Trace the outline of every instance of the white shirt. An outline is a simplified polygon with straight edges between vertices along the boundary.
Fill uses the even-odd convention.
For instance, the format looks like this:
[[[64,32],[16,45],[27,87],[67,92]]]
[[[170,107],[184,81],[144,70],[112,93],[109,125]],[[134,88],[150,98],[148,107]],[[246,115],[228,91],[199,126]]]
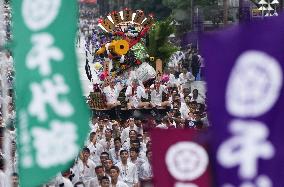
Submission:
[[[179,76],[179,82],[182,86],[183,85],[187,83],[189,83],[195,80],[195,77],[189,72],[185,73],[187,74],[181,73]]]
[[[128,185],[122,181],[120,180],[118,180],[115,186],[116,187],[128,187]],[[110,186],[113,187],[111,183],[110,182]]]
[[[133,128],[130,127],[130,126],[124,129],[123,130],[121,134],[121,138],[122,144],[126,141],[127,138],[129,138],[129,132],[130,130],[134,130],[138,133],[140,133],[138,127],[134,124]],[[143,135],[143,132],[142,133]]]
[[[90,134],[92,132],[96,132],[98,127],[98,123],[94,124],[93,123],[89,123],[90,130]]]
[[[2,64],[1,63],[1,68],[5,68],[3,69],[5,73],[7,73],[13,70],[13,65],[14,67],[13,61],[13,57],[12,56],[8,57],[5,55],[4,55],[3,59],[4,57],[4,62],[7,62]]]
[[[115,148],[113,148],[109,150],[110,157],[112,160],[114,165],[116,165],[119,161],[120,163],[120,150],[123,150],[121,149],[117,152],[116,153]]]
[[[114,148],[114,141],[112,137],[110,140],[111,141],[106,141],[106,140],[104,137],[103,139],[99,141],[99,145],[100,143],[102,145],[105,152],[110,152],[108,151],[112,148]]]
[[[130,187],[132,187],[132,185],[138,183],[138,172],[136,167],[135,164],[129,162],[128,161],[126,166],[123,165],[122,162],[120,162],[116,165],[119,167],[120,171],[120,176],[123,181]]]
[[[73,186],[72,182],[68,179],[64,177],[62,177],[62,180],[64,184],[64,187],[73,187]]]
[[[168,129],[167,125],[163,123],[160,124],[155,127],[157,128],[164,129]]]
[[[187,105],[185,104],[187,103],[181,102],[180,113],[181,113],[181,117],[184,119],[189,119],[189,115],[188,114],[190,111]]]
[[[73,167],[74,173],[77,179],[73,182],[78,182],[78,180],[83,180],[83,182],[90,180],[95,177],[95,168],[96,166],[94,162],[90,159],[88,159],[87,163],[87,167],[86,164],[85,166],[81,159],[78,159],[78,160],[77,164]]]
[[[153,177],[153,173],[151,163],[150,165],[148,161],[146,161],[142,164],[141,169],[141,171],[139,177],[140,178],[144,180],[146,180]]]
[[[168,67],[177,68],[178,68],[181,63],[181,60],[184,59],[185,59],[185,55],[182,51],[178,51],[173,54],[171,56],[168,63]]]
[[[142,97],[147,99],[148,97],[148,96],[145,91],[145,89],[141,86],[137,86],[137,88],[133,95],[132,94],[132,86],[128,86],[125,93],[126,99],[129,99],[129,101],[133,107],[137,108],[140,102]]]
[[[129,139],[128,137],[122,145],[123,150],[129,150],[130,148],[130,137]]]
[[[104,153],[104,148],[100,143],[96,143],[96,145],[95,145],[92,143],[91,143],[86,147],[89,148],[91,155],[90,154],[90,159],[97,165],[101,164],[100,163],[100,156],[103,151]]]
[[[198,95],[196,99],[193,98],[193,94],[191,93],[188,95],[192,97],[191,99],[191,103],[192,101],[196,101],[198,103],[204,104],[205,102],[205,100],[203,96],[198,93]]]
[[[109,103],[113,104],[117,102],[117,99],[121,90],[122,90],[122,87],[120,83],[119,83],[115,85],[113,89],[109,86],[108,86],[103,89],[104,95],[105,93],[107,103]]]
[[[170,73],[172,74],[169,74],[169,78],[168,85],[172,87],[176,85],[177,87],[179,84],[179,83],[177,79],[175,78],[174,74]]]
[[[134,161],[133,161],[129,158],[128,162],[130,162],[136,165],[137,170],[138,174],[139,177],[140,174],[142,165],[145,163],[145,160],[141,158],[137,157],[138,158]]]
[[[146,152],[147,150],[146,143],[142,142],[140,142],[140,146],[141,148],[140,153],[141,151]]]
[[[55,176],[57,177],[55,177],[45,185],[49,186],[58,186],[63,183],[65,183],[63,181],[63,177],[61,173],[59,173]]]
[[[93,187],[100,186],[99,181],[97,177],[94,178],[86,182],[85,183],[85,187]]]
[[[1,169],[0,171],[0,187],[7,187],[8,185],[8,177]]]
[[[157,90],[156,90],[154,85],[152,85],[150,86],[151,90],[151,103],[154,105],[161,106],[162,100],[163,92],[167,93],[167,89],[166,86],[162,85],[161,84],[157,92]]]
[[[104,137],[105,131],[107,128],[110,129],[112,129],[112,122],[108,121],[110,122],[104,123],[103,127],[104,126],[103,130],[101,131],[99,128],[99,124],[97,123],[93,124],[91,121],[89,124],[90,130],[90,134],[92,132],[101,133],[97,135],[100,136],[99,139],[100,140]]]
[[[106,128],[105,126],[101,132],[101,130],[95,131],[97,135],[97,141],[98,141],[102,140],[105,136],[105,132]]]
[[[140,159],[146,160],[147,159],[146,152],[145,150],[141,150],[139,153],[139,158],[142,158]]]
[[[102,185],[99,185],[99,181],[97,177],[96,175],[96,177],[92,179],[86,183],[85,182],[85,187],[99,187]],[[108,177],[110,181],[111,181],[111,180],[110,176],[105,173],[104,172],[104,176]]]

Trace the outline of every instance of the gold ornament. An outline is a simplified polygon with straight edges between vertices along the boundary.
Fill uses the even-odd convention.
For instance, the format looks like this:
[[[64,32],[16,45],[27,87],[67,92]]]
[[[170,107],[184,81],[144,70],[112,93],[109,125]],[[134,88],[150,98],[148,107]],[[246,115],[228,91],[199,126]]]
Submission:
[[[116,76],[116,72],[112,72],[112,77],[115,77]]]
[[[96,53],[96,55],[99,55],[105,52],[106,50],[106,48],[104,44]]]
[[[125,55],[128,52],[129,48],[129,43],[125,40],[113,40],[110,45],[109,48],[115,53],[121,56],[121,55]]]
[[[98,62],[97,61],[94,65],[95,70],[97,70],[97,71],[103,66]]]

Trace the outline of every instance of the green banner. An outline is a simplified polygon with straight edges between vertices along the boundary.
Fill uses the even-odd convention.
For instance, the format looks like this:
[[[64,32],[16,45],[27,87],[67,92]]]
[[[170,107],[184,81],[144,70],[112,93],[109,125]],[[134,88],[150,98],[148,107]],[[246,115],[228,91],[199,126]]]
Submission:
[[[12,0],[13,16],[14,54],[16,65],[16,101],[19,162],[19,170],[21,186],[26,187],[34,187],[49,180],[59,172],[70,167],[73,161],[85,139],[88,128],[89,113],[82,94],[81,89],[76,61],[75,46],[75,36],[77,24],[77,0]]]

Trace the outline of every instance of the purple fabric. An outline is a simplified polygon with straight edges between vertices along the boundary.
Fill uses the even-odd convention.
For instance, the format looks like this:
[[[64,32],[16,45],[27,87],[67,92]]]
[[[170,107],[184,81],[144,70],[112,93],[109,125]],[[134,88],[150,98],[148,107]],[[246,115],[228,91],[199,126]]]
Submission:
[[[209,119],[212,123],[213,138],[211,142],[214,158],[214,170],[217,187],[241,187],[245,186],[256,187],[284,187],[284,128],[283,119],[284,99],[283,80],[284,58],[284,15],[278,17],[268,18],[262,21],[253,22],[233,27],[221,32],[210,35],[203,35],[201,43],[201,51],[205,58],[206,68],[206,77],[208,85],[208,99]],[[269,107],[263,106],[269,102],[271,103]],[[246,89],[251,93],[246,95]],[[252,151],[262,152],[258,154]],[[246,76],[251,78],[245,80]],[[258,87],[260,91],[255,91]],[[256,159],[251,159],[254,155]],[[253,146],[249,147],[250,142]],[[245,131],[241,129],[245,127]],[[239,153],[243,150],[243,154]]]

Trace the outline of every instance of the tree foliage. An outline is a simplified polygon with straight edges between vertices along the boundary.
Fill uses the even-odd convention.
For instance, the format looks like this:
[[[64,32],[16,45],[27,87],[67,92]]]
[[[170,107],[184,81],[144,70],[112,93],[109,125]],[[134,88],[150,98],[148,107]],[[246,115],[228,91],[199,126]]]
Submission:
[[[172,19],[169,18],[164,21],[157,21],[150,31],[149,34],[149,38],[147,48],[148,54],[153,57],[163,59],[161,60],[166,61],[172,54],[178,50],[178,48],[171,43],[169,42],[168,38],[170,35],[175,33],[175,29],[174,25],[171,24],[172,20]]]
[[[146,14],[154,14],[154,17],[159,20],[165,19],[166,18],[170,15],[171,11],[171,9],[163,4],[162,1],[163,0],[142,0],[136,1],[138,0],[132,0],[131,3],[130,8],[134,10],[139,9],[143,10]]]
[[[172,9],[172,10],[175,9],[181,9],[179,8],[185,9],[190,8],[191,4],[191,0],[163,0],[163,4],[168,7]]]
[[[172,9],[190,9],[191,7],[191,5],[196,6],[202,6],[200,7],[216,5],[217,4],[217,0],[163,0],[163,4],[168,7]]]

